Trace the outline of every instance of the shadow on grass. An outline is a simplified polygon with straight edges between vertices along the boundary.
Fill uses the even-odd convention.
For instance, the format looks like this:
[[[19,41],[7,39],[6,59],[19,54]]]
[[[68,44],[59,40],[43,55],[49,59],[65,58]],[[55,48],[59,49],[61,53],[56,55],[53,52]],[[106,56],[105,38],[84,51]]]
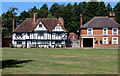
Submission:
[[[15,60],[2,60],[4,61],[0,61],[0,64],[2,64],[2,68],[1,66],[0,69],[3,69],[9,67],[14,67],[12,68],[17,67],[22,67],[17,65],[18,64],[27,63],[32,61],[34,60],[19,60],[21,61]]]

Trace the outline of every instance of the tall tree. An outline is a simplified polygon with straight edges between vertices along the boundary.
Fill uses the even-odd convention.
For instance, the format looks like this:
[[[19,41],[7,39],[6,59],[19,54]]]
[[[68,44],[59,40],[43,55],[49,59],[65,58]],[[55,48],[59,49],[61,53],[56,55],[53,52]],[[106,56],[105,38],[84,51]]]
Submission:
[[[107,16],[109,16],[110,12],[112,12],[112,8],[108,2],[108,5],[106,7],[107,12]]]
[[[16,25],[17,21],[16,21],[18,17],[16,16],[18,12],[18,8],[12,6],[12,8],[11,6],[7,12],[2,14],[2,33],[5,37],[6,36],[12,32],[12,31],[13,23],[12,25],[13,21],[13,16],[15,19],[15,25]],[[16,27],[16,26],[15,26],[15,27]]]
[[[25,19],[30,17],[29,13],[24,10],[25,11],[21,12],[19,17],[20,23],[24,21]]]
[[[116,19],[115,19],[120,25],[120,3],[119,1],[115,7],[114,6],[114,10],[116,17]]]
[[[33,8],[29,9],[28,13],[29,13],[30,16],[28,17],[33,18],[33,13],[37,13],[38,10],[35,5]]]
[[[98,7],[98,2],[91,2],[95,0],[91,0],[90,3],[89,1],[84,12],[84,16],[86,16],[84,20],[86,21],[84,22],[87,22],[92,18],[97,15]]]
[[[57,18],[51,14],[48,14],[46,18]]]
[[[46,18],[49,13],[48,9],[47,4],[44,4],[39,10],[38,8],[37,14],[38,12],[38,17],[42,18]]]
[[[50,11],[50,12],[52,15],[56,15],[57,13],[58,8],[59,10],[59,5],[56,3],[55,3],[51,6]]]
[[[107,10],[105,6],[105,4],[102,0],[100,3],[99,1],[98,8],[98,9],[96,13],[96,16],[106,16],[107,14]]]

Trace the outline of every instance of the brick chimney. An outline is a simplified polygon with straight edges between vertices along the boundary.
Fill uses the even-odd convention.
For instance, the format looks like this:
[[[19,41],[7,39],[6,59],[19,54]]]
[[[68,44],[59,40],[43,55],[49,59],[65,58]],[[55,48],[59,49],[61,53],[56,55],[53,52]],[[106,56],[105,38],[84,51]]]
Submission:
[[[115,21],[115,13],[110,12],[110,16],[109,16],[111,20]]]
[[[14,30],[15,20],[13,16],[13,32]]]
[[[82,13],[80,13],[80,27],[82,27]]]
[[[58,19],[62,26],[63,25],[64,27],[64,19],[60,17]]]
[[[33,22],[35,23],[37,20],[37,13],[34,13],[33,16]]]

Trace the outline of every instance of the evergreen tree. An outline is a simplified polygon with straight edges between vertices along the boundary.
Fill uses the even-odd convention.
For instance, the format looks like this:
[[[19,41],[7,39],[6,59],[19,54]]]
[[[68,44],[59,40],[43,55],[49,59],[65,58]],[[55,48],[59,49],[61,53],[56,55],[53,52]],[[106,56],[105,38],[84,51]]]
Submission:
[[[25,19],[30,17],[29,13],[24,10],[25,11],[21,12],[19,17],[20,23],[24,21]]]
[[[108,2],[108,5],[106,7],[107,12],[107,16],[109,16],[110,12],[112,12],[112,8]]]
[[[102,0],[100,3],[99,1],[98,8],[98,9],[96,13],[96,16],[106,16],[107,15],[107,11],[105,5],[105,4]]]
[[[98,8],[98,4],[100,3],[96,2],[90,2],[95,0],[90,0],[92,1],[88,2],[87,6],[86,4],[86,8],[84,12],[85,19],[84,17],[85,24],[87,22],[92,18],[97,15]]]
[[[50,13],[53,15],[57,15],[57,10],[59,9],[59,5],[56,3],[55,3],[51,6],[50,11]]]
[[[45,4],[37,11],[39,19],[40,18],[46,18],[49,13],[48,9],[47,4]]]
[[[120,25],[120,3],[119,1],[115,7],[114,6],[114,11],[116,16],[116,20],[115,18],[116,22],[118,22]]]

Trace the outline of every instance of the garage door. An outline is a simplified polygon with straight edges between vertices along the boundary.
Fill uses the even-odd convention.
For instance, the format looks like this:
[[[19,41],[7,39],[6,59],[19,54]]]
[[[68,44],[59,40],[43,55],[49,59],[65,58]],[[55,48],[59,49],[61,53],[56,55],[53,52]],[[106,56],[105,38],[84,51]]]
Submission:
[[[83,38],[83,47],[93,47],[93,38]]]

